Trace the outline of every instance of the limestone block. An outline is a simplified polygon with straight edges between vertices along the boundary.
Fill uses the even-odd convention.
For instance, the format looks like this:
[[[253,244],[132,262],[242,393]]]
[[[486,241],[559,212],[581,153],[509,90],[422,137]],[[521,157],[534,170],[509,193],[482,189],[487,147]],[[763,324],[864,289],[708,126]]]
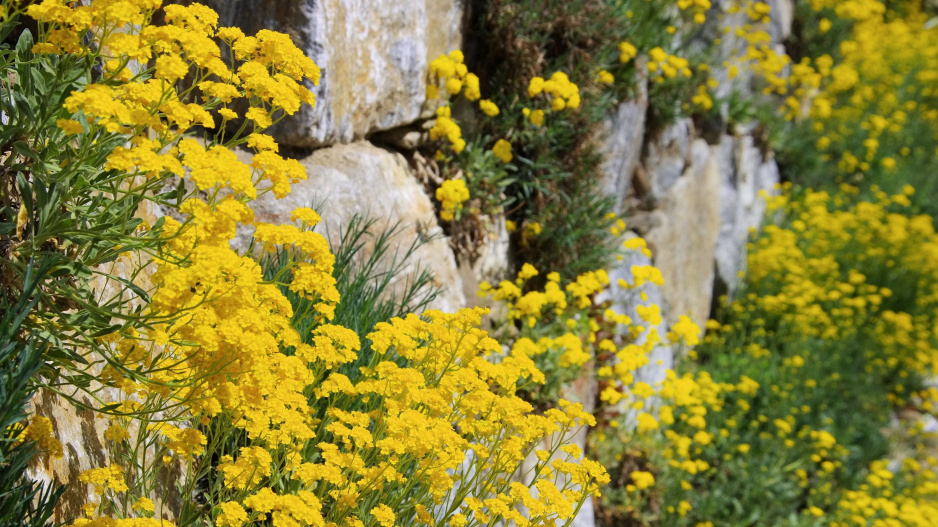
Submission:
[[[654,263],[661,271],[664,279],[662,312],[669,325],[675,323],[680,315],[687,315],[697,324],[702,326],[709,316],[714,276],[714,256],[720,225],[720,175],[717,157],[703,139],[695,139],[691,147],[691,161],[684,173],[667,191],[659,205],[657,212],[662,218],[661,224],[650,231],[646,238],[654,254]]]
[[[377,147],[367,142],[357,142],[318,150],[300,161],[307,170],[308,180],[293,185],[291,193],[279,200],[269,193],[251,203],[257,221],[272,223],[289,223],[291,212],[298,207],[309,207],[322,203],[323,224],[318,228],[334,244],[340,240],[339,235],[356,213],[379,220],[375,227],[379,229],[400,223],[399,233],[394,240],[403,251],[416,239],[429,240],[416,251],[404,272],[395,278],[402,283],[417,269],[427,268],[435,275],[435,284],[445,288],[431,308],[452,312],[466,305],[461,280],[453,254],[436,220],[434,206],[413,174],[403,156]],[[244,227],[233,242],[234,249],[243,250],[248,246],[252,229]],[[249,155],[240,151],[239,156]]]
[[[641,156],[645,130],[645,121],[648,105],[646,80],[642,78],[639,82],[639,93],[634,99],[621,103],[616,109],[614,114],[603,122],[604,132],[603,153],[604,157],[603,170],[603,182],[604,192],[616,197],[616,213],[623,213],[623,202],[630,192],[632,178]]]
[[[751,136],[746,135],[739,137],[725,136],[717,148],[720,177],[720,230],[715,252],[716,270],[714,292],[717,296],[725,294],[732,297],[739,282],[738,274],[746,270],[746,245],[750,236],[750,230],[758,227],[762,224],[765,213],[765,201],[758,196],[762,190],[771,191],[779,181],[778,167],[773,159],[763,159],[763,154],[753,143]]]
[[[271,129],[270,133],[284,146],[311,147],[357,140],[372,132],[391,129],[412,122],[420,117],[425,98],[428,63],[439,55],[461,47],[464,0],[409,0],[404,2],[389,0],[207,0],[207,4],[218,12],[220,26],[237,26],[250,35],[264,28],[285,33],[323,70],[320,85],[312,89],[318,98],[314,108],[306,106]]]
[[[645,175],[650,186],[651,198],[656,202],[663,200],[671,187],[675,185],[684,173],[686,168],[690,162],[691,146],[693,135],[693,125],[689,119],[680,119],[651,138],[646,138],[643,162]]]
[[[794,0],[769,0],[767,2],[771,9],[770,14],[770,33],[773,38],[773,42],[781,42],[791,34],[791,30],[794,17]]]
[[[462,281],[463,292],[467,305],[485,307],[491,309],[490,319],[501,320],[505,318],[507,314],[504,304],[489,297],[482,298],[478,296],[479,286],[483,281],[493,284],[498,284],[501,280],[510,279],[510,240],[505,218],[502,214],[483,219],[487,235],[478,248],[478,255],[474,261],[460,261],[459,270]]]

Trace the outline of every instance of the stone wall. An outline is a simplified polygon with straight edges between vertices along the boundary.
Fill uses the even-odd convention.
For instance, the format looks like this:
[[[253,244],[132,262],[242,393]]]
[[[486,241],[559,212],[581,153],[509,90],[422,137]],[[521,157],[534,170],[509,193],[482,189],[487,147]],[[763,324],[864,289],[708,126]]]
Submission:
[[[208,4],[220,12],[222,25],[238,25],[250,34],[264,28],[285,32],[323,69],[322,83],[315,89],[318,103],[279,123],[272,133],[283,146],[308,153],[301,160],[310,177],[283,200],[264,197],[254,204],[258,221],[288,221],[292,209],[325,200],[324,223],[333,239],[354,212],[363,213],[404,227],[397,241],[406,247],[416,239],[429,239],[410,264],[431,269],[445,291],[433,307],[451,311],[475,302],[478,281],[503,279],[511,267],[504,218],[493,218],[491,236],[475,262],[458,262],[437,222],[433,202],[414,170],[414,141],[372,140],[378,132],[419,130],[431,115],[425,105],[427,65],[436,55],[464,47],[466,0],[208,0]],[[619,213],[625,215],[630,229],[647,239],[665,279],[664,287],[645,286],[648,296],[662,305],[665,320],[659,333],[685,313],[702,326],[710,314],[715,294],[731,294],[745,265],[745,249],[750,229],[760,225],[765,210],[756,196],[761,189],[770,189],[780,178],[771,153],[761,150],[749,130],[741,129],[706,142],[687,118],[653,134],[646,130],[647,91],[640,89],[637,97],[618,106],[605,122],[605,192],[615,196]],[[43,395],[35,400],[35,410],[52,418],[67,455],[61,460],[36,464],[33,475],[76,482],[78,472],[99,465],[105,423]],[[652,383],[661,380],[673,361],[673,349],[662,346],[637,378]],[[773,0],[772,36],[779,42],[791,25],[791,0]],[[637,298],[635,291],[621,291],[614,284],[609,296],[618,312],[633,313]],[[86,497],[78,489],[67,494],[62,510],[73,515]],[[590,403],[596,386],[578,382],[570,396]],[[629,277],[631,265],[647,263],[633,259],[609,271],[613,280]],[[592,525],[591,507],[576,520],[578,525]],[[726,10],[725,2],[714,2],[714,9]],[[237,242],[245,246],[246,231]]]

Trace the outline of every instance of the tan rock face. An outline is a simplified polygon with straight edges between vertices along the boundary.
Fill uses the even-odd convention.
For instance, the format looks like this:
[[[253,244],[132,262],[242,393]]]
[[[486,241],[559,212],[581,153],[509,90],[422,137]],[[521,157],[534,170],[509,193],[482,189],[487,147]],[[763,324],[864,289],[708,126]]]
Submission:
[[[714,254],[720,227],[720,183],[719,164],[705,141],[698,139],[691,144],[691,161],[680,178],[666,191],[655,213],[660,217],[660,223],[645,236],[654,254],[654,263],[661,271],[664,279],[662,311],[669,324],[675,323],[680,315],[686,314],[697,324],[702,326],[706,321],[710,311],[714,274]]]
[[[298,0],[289,2],[262,0],[211,0],[206,3],[220,14],[220,25],[241,27],[249,35],[266,28],[289,34],[298,47],[316,62],[322,70],[321,84],[313,90],[318,100],[314,108],[305,107],[273,128],[271,132],[284,146],[311,147],[357,140],[370,133],[405,125],[419,118],[425,101],[428,63],[439,55],[461,47],[463,0],[417,0],[395,1],[360,0]]]
[[[60,484],[71,483],[57,505],[55,521],[65,521],[81,515],[81,506],[88,502],[92,497],[88,486],[78,483],[78,476],[85,470],[108,466],[106,455],[104,432],[108,426],[107,419],[96,417],[92,411],[79,409],[51,392],[42,389],[33,399],[29,413],[46,417],[51,420],[55,436],[62,443],[64,454],[60,459],[45,455],[38,455],[31,460],[30,477],[35,480]],[[83,397],[85,404],[92,404],[91,398]]]
[[[431,307],[451,312],[465,306],[462,283],[453,254],[436,220],[434,205],[412,173],[404,157],[364,142],[321,149],[301,161],[307,171],[308,179],[293,186],[292,193],[279,200],[268,194],[251,204],[258,221],[272,223],[291,223],[290,215],[295,208],[322,204],[323,225],[318,229],[335,243],[355,213],[377,219],[376,229],[400,223],[398,236],[394,239],[403,252],[416,239],[429,240],[416,251],[404,272],[398,278],[402,281],[419,268],[429,269],[434,275],[436,284],[445,288]],[[243,230],[233,244],[238,251],[248,247],[250,231]]]

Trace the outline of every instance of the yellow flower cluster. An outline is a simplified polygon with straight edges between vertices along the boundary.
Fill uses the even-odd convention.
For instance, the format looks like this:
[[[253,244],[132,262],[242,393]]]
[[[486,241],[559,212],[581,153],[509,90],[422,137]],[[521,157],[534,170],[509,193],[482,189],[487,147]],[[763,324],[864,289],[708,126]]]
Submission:
[[[741,69],[746,69],[766,84],[762,89],[764,94],[776,93],[784,95],[790,90],[788,72],[791,61],[789,56],[776,50],[771,41],[771,35],[763,29],[761,24],[745,24],[737,27],[726,26],[723,31],[727,34],[732,34],[745,44],[744,52],[732,61],[726,61],[722,64],[727,70],[729,79],[735,78]],[[758,21],[768,20],[769,5],[759,2],[748,2],[743,7],[751,19]],[[737,12],[742,8],[734,4],[730,9],[731,14]]]
[[[918,6],[903,6],[903,16],[895,16],[887,12],[887,4],[876,0],[852,0],[843,2],[818,1],[810,3],[815,10],[834,13],[838,18],[852,22],[853,28],[848,39],[839,43],[839,64],[829,55],[818,56],[813,62],[806,60],[792,71],[793,95],[784,111],[790,119],[809,117],[812,129],[817,135],[817,149],[828,152],[822,159],[835,163],[841,175],[892,170],[907,158],[933,155],[938,135],[938,110],[933,103],[934,90],[931,86],[938,77],[938,49],[935,44],[936,28]]]
[[[710,110],[713,106],[713,101],[705,85],[699,86],[696,94],[692,96],[691,103],[705,111]]]
[[[445,137],[449,142],[454,152],[459,153],[465,149],[466,143],[462,136],[462,132],[460,126],[451,118],[451,108],[448,106],[442,106],[436,109],[436,119],[434,124],[429,131],[431,140],[437,140]]]
[[[933,470],[927,469],[913,459],[905,459],[899,471],[889,470],[885,461],[876,461],[871,465],[864,485],[858,490],[845,492],[831,515],[841,520],[830,523],[834,527],[876,526],[897,525],[924,526],[932,524],[938,515],[938,474]]]
[[[455,50],[446,55],[441,55],[432,61],[429,66],[431,79],[444,84],[447,93],[451,95],[457,95],[461,92],[468,101],[478,101],[481,97],[479,78],[468,70],[467,66],[463,63],[464,55],[460,50]],[[436,123],[430,130],[431,139],[436,140],[445,137],[451,145],[454,152],[459,153],[463,151],[466,145],[465,140],[461,138],[461,130],[458,124],[453,120],[449,106],[442,106],[436,110]],[[489,99],[479,100],[479,107],[482,112],[491,117],[499,114],[499,107]],[[428,84],[427,98],[431,100],[439,98],[439,91],[436,84]]]
[[[667,79],[672,79],[679,75],[685,77],[690,77],[693,72],[689,69],[689,60],[673,55],[669,54],[659,47],[655,47],[648,52],[649,58],[647,68],[652,78],[657,82],[663,82]]]
[[[566,108],[575,109],[579,107],[580,103],[580,96],[578,86],[570,81],[568,76],[560,71],[556,71],[547,81],[541,77],[533,77],[529,83],[527,91],[529,96],[533,98],[543,93],[549,96],[552,111],[560,111]]]
[[[444,181],[442,185],[436,190],[436,197],[442,204],[441,218],[445,221],[451,221],[462,208],[462,204],[470,198],[470,194],[464,180],[459,179]]]
[[[678,0],[677,3],[678,8],[682,11],[688,11],[693,13],[693,21],[697,24],[703,24],[706,20],[706,12],[711,8],[711,4],[710,0]]]
[[[638,52],[637,48],[629,42],[624,41],[618,44],[618,48],[620,52],[619,58],[619,62],[624,64],[630,61],[636,57]]]
[[[30,418],[29,423],[17,438],[18,442],[27,440],[35,442],[37,447],[42,451],[57,458],[61,458],[64,454],[63,446],[54,435],[52,424],[49,418],[41,416],[34,416]]]
[[[102,494],[106,489],[115,493],[120,493],[129,489],[124,479],[124,473],[122,468],[117,465],[110,465],[109,467],[103,468],[91,469],[83,472],[78,476],[81,483],[93,485],[94,489],[97,494]]]
[[[523,108],[522,112],[525,117],[534,125],[539,127],[543,125],[545,116],[544,110],[538,109],[532,110],[528,108]]]
[[[583,375],[582,366],[593,359],[600,384],[600,400],[611,406],[617,405],[631,393],[640,392],[650,397],[654,391],[647,384],[635,381],[634,373],[648,362],[649,354],[663,341],[654,327],[662,322],[660,305],[642,303],[636,307],[637,314],[647,327],[625,315],[594,305],[594,299],[610,285],[608,275],[602,270],[581,274],[564,286],[557,272],[548,273],[543,289],[530,289],[530,280],[540,274],[532,265],[524,264],[514,281],[501,281],[496,288],[483,281],[478,295],[504,303],[506,310],[506,338],[513,339],[512,349],[533,358],[539,369],[549,374],[545,386],[534,391],[532,398],[549,401],[562,385]],[[660,271],[651,266],[632,266],[633,283],[620,280],[619,285],[626,289],[638,288],[646,282],[662,283]],[[692,346],[699,340],[700,328],[683,316],[669,335],[675,341],[683,340]],[[647,252],[644,241],[639,237],[626,242],[626,249]],[[513,330],[520,326],[520,334]]]
[[[493,146],[492,151],[495,155],[498,158],[504,163],[509,163],[512,159],[511,143],[503,139],[499,139]]]
[[[460,50],[455,50],[446,55],[441,55],[432,61],[429,66],[430,73],[445,84],[446,91],[452,95],[459,94],[465,87],[464,97],[471,102],[481,99],[481,93],[479,87],[479,79],[475,74],[471,73],[463,62],[464,56]],[[437,98],[431,88],[428,98]]]
[[[481,110],[487,115],[491,117],[495,116],[499,114],[499,109],[496,104],[489,100],[485,99],[480,101],[479,105]]]
[[[607,70],[603,69],[597,73],[597,79],[600,83],[607,84],[613,84],[615,80],[614,75]]]

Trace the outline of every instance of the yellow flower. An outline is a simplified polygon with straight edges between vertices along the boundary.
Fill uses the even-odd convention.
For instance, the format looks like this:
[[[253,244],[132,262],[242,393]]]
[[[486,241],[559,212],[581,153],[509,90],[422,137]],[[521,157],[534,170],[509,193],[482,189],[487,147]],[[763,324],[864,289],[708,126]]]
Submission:
[[[526,222],[524,229],[524,237],[529,238],[540,235],[542,232],[542,225],[538,222]]]
[[[218,29],[216,36],[221,39],[228,42],[236,40],[244,37],[245,36],[241,29],[234,27],[223,27]]]
[[[29,420],[29,424],[23,431],[21,437],[35,442],[39,449],[44,451],[57,458],[61,458],[64,454],[63,446],[54,436],[51,419],[41,416],[34,416]],[[23,206],[21,210],[26,208]]]
[[[272,121],[267,111],[259,107],[252,107],[246,112],[245,117],[253,121],[258,129],[264,129],[270,127],[272,123]]]
[[[633,58],[637,56],[637,49],[633,44],[624,41],[619,43],[618,47],[620,52],[619,59],[620,63],[626,63],[633,59]]]
[[[511,143],[503,139],[499,139],[495,144],[492,149],[492,151],[502,162],[507,163],[512,160]]]
[[[671,328],[677,338],[672,340],[682,339],[687,346],[696,346],[699,342],[699,336],[701,332],[700,327],[695,324],[685,315],[681,315],[679,318],[679,322]]]
[[[445,221],[450,221],[454,218],[456,213],[461,210],[462,204],[470,198],[470,194],[464,180],[459,179],[444,181],[442,185],[436,190],[436,197],[442,204],[441,218]]]
[[[321,216],[313,209],[306,207],[302,207],[293,210],[291,214],[291,220],[295,222],[299,221],[304,227],[309,228],[315,227],[321,220]]]
[[[630,475],[635,487],[639,490],[644,490],[655,484],[655,478],[651,473],[646,471],[633,471]]]
[[[221,504],[219,507],[222,511],[216,520],[216,525],[219,527],[242,527],[248,518],[247,514],[243,507],[238,503],[229,501]]]
[[[637,429],[640,431],[648,431],[657,429],[659,425],[658,421],[651,415],[645,412],[638,414],[637,419]]]
[[[378,522],[383,527],[394,527],[395,517],[394,511],[388,506],[384,504],[381,504],[371,509],[370,513]]]
[[[109,489],[116,493],[125,492],[128,488],[123,477],[123,469],[117,465],[110,465],[109,467],[86,470],[79,475],[79,482],[93,485],[97,494],[101,495],[105,489]]]
[[[189,70],[189,65],[178,56],[168,55],[163,55],[156,60],[156,71],[153,77],[172,82],[186,76]]]
[[[133,505],[133,509],[141,512],[145,512],[154,513],[155,509],[154,503],[149,498],[143,497],[139,497]]]
[[[480,101],[479,105],[481,110],[487,115],[491,117],[499,114],[499,108],[494,103],[487,99]]]
[[[232,461],[231,456],[225,456],[217,469],[224,474],[224,482],[226,487],[235,488],[241,490],[245,490],[258,483],[263,478],[271,474],[271,465],[272,459],[270,454],[264,447],[255,446],[251,447],[243,447],[239,450],[240,455],[236,461]]]
[[[67,119],[57,119],[56,122],[56,126],[62,130],[67,134],[71,135],[80,133],[84,131],[84,127],[78,121]]]
[[[481,95],[479,83],[479,79],[474,73],[466,73],[465,79],[466,87],[464,92],[464,96],[467,100],[472,101],[480,99]]]
[[[446,80],[445,87],[447,92],[454,95],[459,93],[462,89],[463,85],[463,81],[457,78],[453,77]]]

